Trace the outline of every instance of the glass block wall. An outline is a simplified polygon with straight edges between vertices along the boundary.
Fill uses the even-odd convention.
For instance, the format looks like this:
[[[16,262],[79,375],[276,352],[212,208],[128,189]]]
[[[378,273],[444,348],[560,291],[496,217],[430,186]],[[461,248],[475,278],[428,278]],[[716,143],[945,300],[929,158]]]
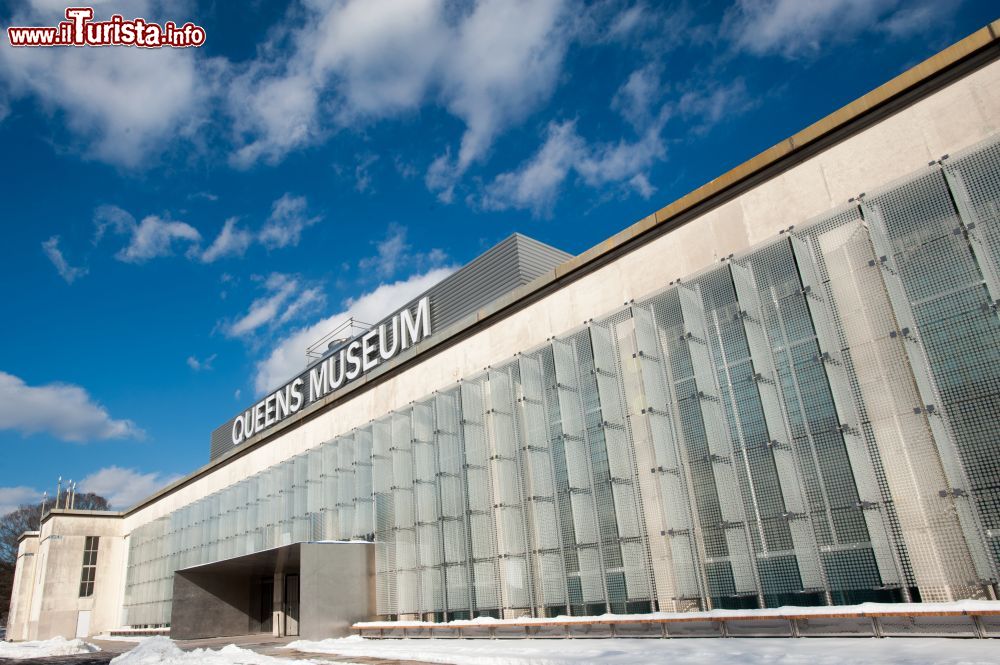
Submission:
[[[134,626],[169,625],[174,571],[211,562],[249,554],[295,542],[372,539],[371,440],[362,433],[354,433],[333,440],[304,454],[296,456],[137,529],[130,535],[123,624]]]
[[[379,615],[446,619],[634,612],[996,597],[1000,555],[1000,254],[1000,142],[990,141],[859,198],[819,219],[789,225],[776,238],[555,338],[135,531],[131,536],[125,624],[167,624],[173,570],[302,540],[374,538]]]

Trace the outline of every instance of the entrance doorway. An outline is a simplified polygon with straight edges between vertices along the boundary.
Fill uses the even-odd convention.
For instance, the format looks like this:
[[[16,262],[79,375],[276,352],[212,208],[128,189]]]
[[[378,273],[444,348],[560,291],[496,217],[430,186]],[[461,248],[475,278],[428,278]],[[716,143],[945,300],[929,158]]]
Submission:
[[[365,620],[374,613],[374,545],[370,543],[297,543],[175,571],[173,578],[173,599],[170,618],[172,638],[184,640],[253,634],[287,635],[294,639],[301,636],[313,639],[348,635],[353,622]]]
[[[285,582],[284,586],[285,592],[285,634],[288,636],[299,636],[299,630],[300,593],[299,574],[290,574],[285,576]]]
[[[274,585],[273,576],[258,577],[252,587],[250,614],[250,633],[273,633]]]
[[[91,610],[83,610],[78,612],[78,618],[76,632],[76,638],[85,638],[89,637],[90,631]]]

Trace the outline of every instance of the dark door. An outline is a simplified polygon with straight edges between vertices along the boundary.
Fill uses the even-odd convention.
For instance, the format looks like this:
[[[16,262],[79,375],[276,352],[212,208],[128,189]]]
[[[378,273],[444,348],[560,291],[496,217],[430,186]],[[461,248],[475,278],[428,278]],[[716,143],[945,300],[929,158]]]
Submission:
[[[274,580],[272,576],[255,579],[251,596],[251,618],[250,633],[273,633]]]
[[[299,592],[299,575],[294,575],[286,575],[285,580],[285,607],[286,627],[285,634],[289,636],[299,636],[299,613],[300,609]]]

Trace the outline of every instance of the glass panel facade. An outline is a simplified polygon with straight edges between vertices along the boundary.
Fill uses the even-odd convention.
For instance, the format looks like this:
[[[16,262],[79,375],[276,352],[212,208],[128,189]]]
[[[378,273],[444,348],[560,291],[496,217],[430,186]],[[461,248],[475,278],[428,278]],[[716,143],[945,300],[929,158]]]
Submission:
[[[506,617],[989,597],[996,592],[1000,554],[1000,458],[994,434],[1000,413],[1000,149],[995,142],[976,147],[815,220],[788,228],[776,238],[506,361],[137,529],[131,535],[124,624],[168,624],[173,570],[307,540],[363,539],[375,541],[378,614],[443,620],[481,616]]]

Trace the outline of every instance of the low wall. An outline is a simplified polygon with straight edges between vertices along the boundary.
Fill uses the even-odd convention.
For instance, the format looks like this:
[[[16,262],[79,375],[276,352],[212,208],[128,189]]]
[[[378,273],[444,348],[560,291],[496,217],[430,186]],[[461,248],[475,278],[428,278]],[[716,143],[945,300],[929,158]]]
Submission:
[[[355,634],[372,639],[431,638],[483,638],[487,639],[572,638],[770,637],[917,637],[1000,638],[1000,602],[987,602],[971,608],[919,610],[908,604],[901,609],[841,610],[837,608],[781,608],[777,610],[692,612],[683,614],[609,615],[602,617],[559,617],[551,619],[480,619],[439,623],[408,621],[355,623],[353,629]]]

